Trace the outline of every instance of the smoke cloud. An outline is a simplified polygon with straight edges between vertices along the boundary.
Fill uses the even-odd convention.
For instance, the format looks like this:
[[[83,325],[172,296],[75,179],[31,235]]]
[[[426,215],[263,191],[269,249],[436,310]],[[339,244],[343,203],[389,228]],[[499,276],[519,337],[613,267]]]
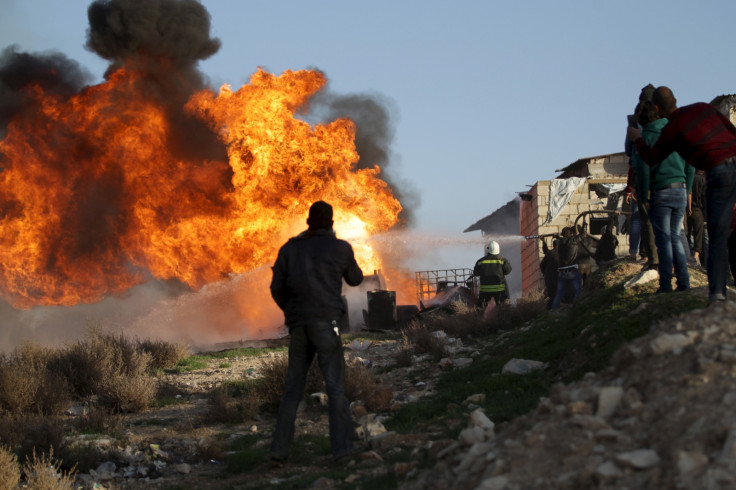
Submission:
[[[311,116],[318,121],[330,121],[340,118],[350,118],[356,125],[355,145],[359,156],[358,168],[371,168],[376,164],[382,169],[382,178],[390,187],[395,197],[402,203],[403,209],[400,215],[400,225],[404,227],[412,224],[415,218],[414,214],[420,203],[419,194],[412,184],[398,176],[394,171],[395,156],[391,149],[395,133],[394,123],[398,111],[390,100],[379,95],[357,94],[339,95],[326,90],[313,97],[310,103]]]
[[[213,55],[220,49],[220,40],[210,37],[210,16],[204,7],[196,0],[95,0],[88,9],[89,27],[86,47],[103,58],[116,62],[122,62],[141,56],[162,57],[172,61],[179,65],[190,65]]]
[[[33,55],[19,51],[17,46],[9,46],[3,50],[0,56],[0,139],[4,138],[7,125],[11,119],[22,112],[27,103],[29,89],[33,86],[41,88],[44,92],[66,98],[79,92],[81,88],[92,80],[92,75],[76,62],[57,52],[50,52]]]
[[[106,77],[129,63],[149,76],[139,81],[138,93],[156,100],[167,109],[171,133],[169,144],[173,155],[180,159],[195,162],[203,160],[226,160],[227,156],[225,148],[204,122],[185,113],[183,107],[192,94],[206,87],[206,77],[197,69],[197,63],[215,54],[220,49],[220,39],[210,37],[210,16],[205,7],[195,0],[95,0],[88,8],[89,26],[86,47],[103,58],[111,61]]]

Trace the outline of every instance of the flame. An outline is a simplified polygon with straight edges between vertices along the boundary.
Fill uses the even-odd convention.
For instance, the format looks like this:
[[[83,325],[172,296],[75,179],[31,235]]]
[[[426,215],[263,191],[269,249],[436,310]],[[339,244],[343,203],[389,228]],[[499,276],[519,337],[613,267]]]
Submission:
[[[227,150],[227,160],[187,158],[170,151],[171,131],[167,122],[167,108],[153,95],[140,92],[145,73],[131,64],[118,69],[104,83],[89,87],[69,99],[48,94],[35,85],[28,89],[27,98],[33,109],[12,120],[0,145],[0,266],[0,293],[17,309],[40,305],[70,305],[93,302],[153,279],[177,279],[197,291],[207,284],[273,264],[277,250],[287,238],[304,229],[309,205],[320,198],[334,205],[337,236],[355,241],[356,259],[367,274],[383,267],[382,260],[364,240],[397,224],[401,205],[381,177],[381,168],[356,168],[355,124],[347,118],[313,126],[294,116],[327,81],[318,70],[287,71],[276,77],[259,68],[237,92],[225,85],[216,93],[207,89],[196,93],[187,100],[183,111],[209,126]]]

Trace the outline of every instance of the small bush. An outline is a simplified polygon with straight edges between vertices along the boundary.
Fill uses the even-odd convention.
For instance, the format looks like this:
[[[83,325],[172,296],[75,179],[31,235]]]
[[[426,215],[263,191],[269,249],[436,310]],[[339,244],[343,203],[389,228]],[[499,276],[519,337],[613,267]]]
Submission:
[[[362,364],[349,362],[346,363],[345,378],[345,393],[348,401],[363,400],[376,390],[377,383],[373,372]]]
[[[204,437],[197,440],[197,449],[201,459],[206,462],[211,460],[218,461],[223,461],[224,455],[223,444],[221,440],[207,437],[207,438]]]
[[[400,367],[409,367],[412,363],[413,351],[413,347],[410,345],[406,345],[402,344],[398,351],[394,356],[394,360],[396,361],[396,365]]]
[[[25,462],[31,453],[35,450],[48,453],[52,447],[63,447],[65,431],[59,418],[36,415],[23,415],[21,416],[7,416],[0,419],[0,440],[3,445],[13,448],[20,462]]]
[[[61,462],[53,459],[53,450],[52,448],[47,456],[43,454],[39,457],[37,457],[34,449],[32,456],[23,466],[23,471],[26,477],[26,483],[28,487],[37,490],[74,490],[74,483],[76,472],[76,467],[67,472],[61,471]]]
[[[288,369],[288,358],[285,356],[279,356],[263,362],[261,369],[262,378],[255,386],[258,396],[265,405],[273,407],[278,406],[283,396],[286,377]],[[317,392],[324,391],[324,382],[315,357],[308,372],[305,384],[305,395]]]
[[[75,420],[75,425],[77,430],[82,433],[95,434],[113,434],[122,430],[123,426],[123,420],[122,416],[114,412],[108,408],[102,407],[93,404],[89,406],[88,412],[85,416],[79,417]]]
[[[32,343],[25,343],[10,354],[0,357],[0,410],[10,414],[19,415],[26,413],[54,414],[63,409],[69,402],[71,397],[68,385],[62,375],[51,368],[55,354],[51,349],[44,348]]]
[[[151,370],[164,369],[170,369],[175,367],[178,362],[190,355],[189,349],[185,344],[179,343],[174,344],[160,340],[152,340],[148,339],[138,342],[138,349],[151,355]]]
[[[254,419],[258,414],[261,401],[255,389],[238,390],[229,384],[224,384],[211,392],[209,396],[209,405],[208,410],[205,416],[207,422],[240,423]]]
[[[101,405],[108,408],[125,412],[138,411],[148,406],[155,394],[156,386],[149,373],[152,362],[151,354],[143,351],[133,342],[124,337],[104,334],[98,330],[92,330],[87,338],[67,347],[59,356],[57,368],[71,384],[74,394],[79,398],[97,396]]]
[[[506,304],[498,306],[492,310],[486,324],[488,329],[493,331],[502,330],[509,330],[517,327],[533,319],[546,312],[546,300],[541,292],[537,292],[517,300],[515,304]]]
[[[16,488],[20,480],[20,471],[16,455],[4,446],[0,446],[0,488],[7,489]]]
[[[434,333],[426,328],[419,322],[413,320],[406,328],[402,329],[402,337],[405,345],[411,345],[413,353],[418,355],[425,354],[429,354],[436,359],[440,359],[446,355],[446,341],[444,337]]]

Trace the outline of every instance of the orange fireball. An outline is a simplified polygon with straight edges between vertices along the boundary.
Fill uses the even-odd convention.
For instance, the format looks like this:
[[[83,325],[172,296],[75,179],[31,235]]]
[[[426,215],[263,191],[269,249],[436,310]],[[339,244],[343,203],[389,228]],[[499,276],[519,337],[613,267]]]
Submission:
[[[94,301],[152,279],[176,279],[196,290],[209,283],[271,264],[281,243],[305,227],[306,212],[313,201],[321,199],[334,205],[337,235],[355,242],[357,260],[367,273],[385,266],[364,239],[395,226],[402,208],[376,167],[358,169],[354,124],[348,118],[313,126],[294,116],[327,81],[319,71],[286,71],[278,77],[259,69],[239,91],[224,87],[216,94],[205,89],[188,99],[183,112],[211,128],[226,150],[227,158],[197,158],[172,152],[171,108],[141,89],[145,72],[131,65],[116,70],[107,81],[66,99],[46,93],[37,86],[29,87],[27,97],[30,107],[10,123],[0,146],[0,270],[0,293],[16,307],[27,308],[37,305],[68,305]]]

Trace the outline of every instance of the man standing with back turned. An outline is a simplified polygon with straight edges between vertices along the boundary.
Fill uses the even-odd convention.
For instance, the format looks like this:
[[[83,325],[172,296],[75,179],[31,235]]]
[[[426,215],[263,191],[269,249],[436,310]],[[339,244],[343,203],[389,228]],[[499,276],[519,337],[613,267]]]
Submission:
[[[273,270],[273,276],[270,288],[273,299],[284,312],[290,335],[289,359],[285,390],[279,409],[277,421],[270,451],[271,462],[282,463],[287,459],[295,431],[295,422],[298,406],[303,398],[306,376],[315,353],[325,381],[328,398],[329,430],[333,459],[337,460],[353,452],[353,422],[345,392],[345,364],[342,344],[337,323],[346,312],[342,299],[342,279],[350,286],[357,286],[363,281],[363,274],[354,257],[353,249],[349,243],[336,237],[333,228],[333,209],[325,201],[317,201],[310,207],[307,223],[309,228],[283,245],[279,251]]]
[[[728,270],[727,242],[732,211],[736,200],[736,128],[728,119],[711,105],[706,103],[695,103],[678,109],[675,97],[669,88],[661,86],[654,91],[653,100],[661,115],[669,120],[656,143],[650,148],[641,137],[641,131],[636,128],[628,128],[627,135],[634,143],[642,160],[651,166],[656,165],[673,152],[677,152],[691,165],[706,172],[706,203],[708,220],[707,225],[709,237],[707,271],[709,286],[709,303],[726,300],[726,285]]]

